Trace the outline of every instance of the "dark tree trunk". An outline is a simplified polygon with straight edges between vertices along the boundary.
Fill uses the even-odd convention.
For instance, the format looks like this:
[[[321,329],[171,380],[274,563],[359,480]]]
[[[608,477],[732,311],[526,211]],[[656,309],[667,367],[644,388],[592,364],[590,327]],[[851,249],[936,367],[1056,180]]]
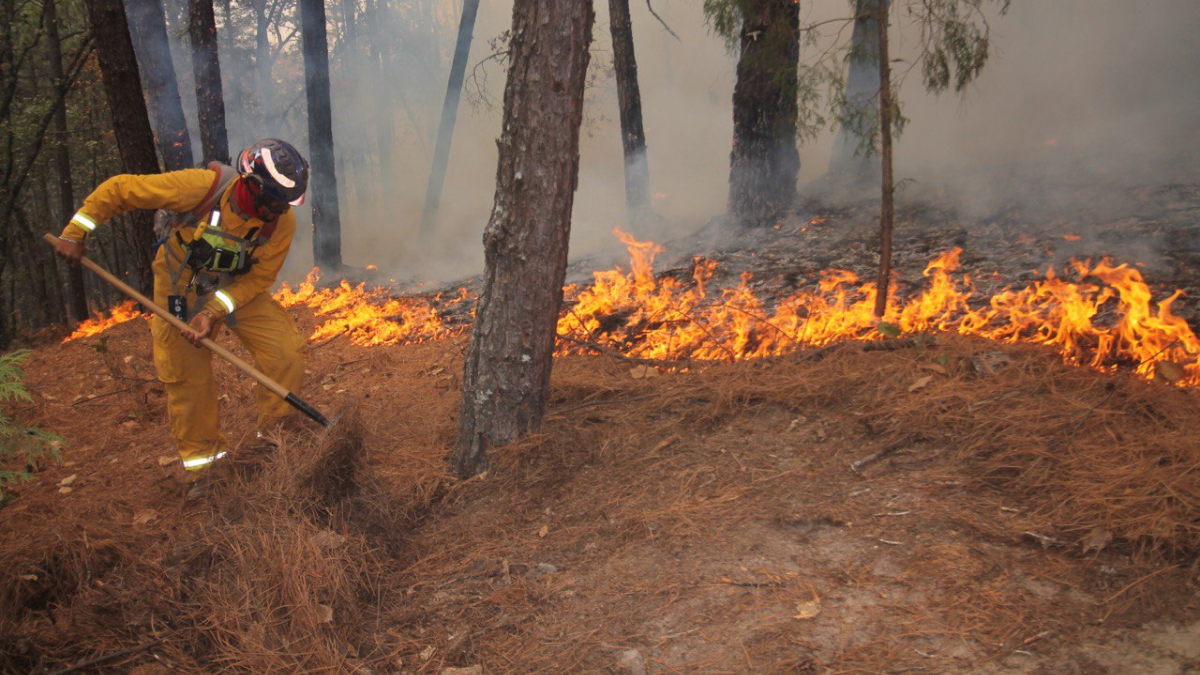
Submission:
[[[54,116],[53,127],[55,144],[53,162],[57,176],[58,190],[58,222],[63,225],[74,215],[74,200],[66,110],[65,104]],[[60,89],[67,86],[63,63],[61,41],[57,15],[57,0],[45,0],[44,4],[51,74],[54,79],[56,87]],[[72,326],[88,317],[82,267],[65,265],[67,282],[66,290],[68,321]]]
[[[278,123],[275,112],[275,92],[269,34],[271,19],[271,6],[267,0],[255,0],[254,5],[256,20],[255,45],[255,70],[258,83],[257,88],[263,125],[273,133]]]
[[[175,170],[192,167],[194,163],[190,138],[179,92],[167,36],[164,10],[160,0],[124,0],[131,32],[139,57],[138,61],[155,127],[157,143],[167,170]]]
[[[734,118],[734,137],[731,161],[729,202],[732,215],[742,225],[770,225],[779,213],[790,206],[795,195],[800,163],[797,145],[799,34],[799,3],[794,0],[755,0],[744,13],[740,41],[741,49],[733,98]]]
[[[630,222],[641,223],[649,213],[649,175],[646,142],[642,117],[642,109],[629,7],[629,0],[609,0],[610,24],[620,116],[620,124],[624,154],[625,188]]]
[[[309,140],[310,144],[312,214],[314,223],[314,263],[325,270],[336,270],[342,267],[341,239],[331,109],[328,49],[325,12],[323,0],[300,0],[301,34],[304,59]]]
[[[136,174],[151,174],[160,172],[136,59],[125,14],[120,0],[88,0],[89,17],[97,47],[97,55],[119,152],[125,172]],[[130,217],[137,281],[134,285],[146,295],[152,294],[153,280],[151,266],[154,239],[152,214],[147,211],[134,211]]]
[[[189,0],[189,13],[188,28],[192,51],[192,65],[196,91],[198,119],[204,161],[214,160],[230,163],[229,144],[225,113],[225,106],[222,86],[217,33],[212,0]]]
[[[888,39],[888,3],[882,3],[878,8],[879,57],[878,62],[880,84],[879,97],[879,112],[882,170],[881,235],[880,270],[877,280],[877,291],[875,314],[876,318],[883,318],[886,312],[891,275],[892,239],[894,219],[894,200],[892,150],[892,103]]]
[[[462,404],[456,446],[451,457],[451,468],[462,478],[477,474],[487,466],[487,449],[515,441],[540,426],[546,404],[567,259],[571,212],[578,175],[578,145],[593,15],[592,0],[518,0],[514,3],[510,67],[507,79],[494,208],[484,234],[486,270],[465,367]]]
[[[457,112],[479,4],[479,0],[465,0],[459,26],[456,47],[451,67],[426,194],[420,230],[422,237],[428,237],[435,227],[440,206],[440,199],[446,172]]]
[[[847,120],[841,125],[831,157],[829,173],[834,185],[847,190],[866,187],[879,181],[881,170],[879,156],[871,145],[878,120],[879,72],[879,56],[880,52],[878,22],[880,11],[886,0],[857,0],[845,92]]]

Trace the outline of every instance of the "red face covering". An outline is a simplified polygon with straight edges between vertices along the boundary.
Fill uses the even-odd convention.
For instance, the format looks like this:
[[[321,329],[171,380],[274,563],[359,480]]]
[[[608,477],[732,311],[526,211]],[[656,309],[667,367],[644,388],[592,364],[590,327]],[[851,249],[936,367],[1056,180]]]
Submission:
[[[247,181],[243,179],[239,179],[236,184],[234,197],[237,201],[238,206],[243,212],[252,217],[261,220],[265,220],[259,213],[254,202],[254,196]]]

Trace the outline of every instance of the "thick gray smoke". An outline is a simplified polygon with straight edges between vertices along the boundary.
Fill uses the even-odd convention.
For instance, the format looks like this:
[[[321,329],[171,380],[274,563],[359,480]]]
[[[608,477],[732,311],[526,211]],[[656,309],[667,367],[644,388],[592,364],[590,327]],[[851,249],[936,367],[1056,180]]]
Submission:
[[[1193,130],[1200,97],[1199,1],[1193,0],[1015,0],[1007,16],[990,15],[992,58],[979,80],[962,95],[931,96],[922,89],[919,72],[908,71],[917,37],[902,11],[896,14],[892,32],[903,105],[910,123],[896,144],[897,175],[906,196],[947,195],[980,214],[1026,199],[1029,187],[1103,181],[1122,186],[1172,181],[1195,182],[1200,137]],[[344,256],[351,265],[375,264],[398,279],[444,281],[480,272],[483,262],[481,235],[492,206],[504,73],[489,56],[489,42],[510,24],[512,0],[482,0],[468,70],[468,98],[483,86],[495,107],[465,105],[459,112],[436,237],[428,246],[417,239],[423,200],[461,0],[416,0],[396,6],[422,9],[410,25],[391,27],[394,48],[389,71],[378,75],[367,66],[368,41],[359,40],[363,56],[352,66],[334,56],[334,136],[339,158]],[[662,220],[640,232],[627,223],[615,86],[610,76],[607,2],[597,0],[592,83],[588,91],[579,188],[572,228],[572,258],[618,246],[611,230],[618,227],[658,240],[693,231],[725,211],[732,126],[731,100],[736,59],[706,27],[700,0],[654,0],[654,8],[680,37],[679,42],[662,28],[641,0],[631,2],[649,156],[653,208]],[[297,138],[303,135],[303,103],[295,104],[303,73],[298,53],[279,55],[275,76],[284,83],[270,102],[277,127],[238,115],[254,92],[250,44],[231,48],[223,31],[221,52],[231,136],[241,142],[266,132]],[[833,132],[801,146],[801,189],[822,176],[828,168]],[[815,0],[801,4],[806,25],[851,14],[848,0]],[[288,272],[300,276],[310,263],[310,241],[298,239]],[[370,98],[391,88],[394,103],[380,120]],[[393,130],[393,145],[384,153],[372,143],[380,126]],[[252,11],[218,7],[218,19],[253,20]],[[848,40],[851,31],[830,24],[826,38]],[[329,3],[330,23],[338,24],[340,3]],[[800,58],[811,58],[823,48],[806,46]],[[1072,190],[1054,196],[1069,209]],[[331,43],[343,32],[340,24],[330,26]],[[370,29],[359,16],[358,31]]]

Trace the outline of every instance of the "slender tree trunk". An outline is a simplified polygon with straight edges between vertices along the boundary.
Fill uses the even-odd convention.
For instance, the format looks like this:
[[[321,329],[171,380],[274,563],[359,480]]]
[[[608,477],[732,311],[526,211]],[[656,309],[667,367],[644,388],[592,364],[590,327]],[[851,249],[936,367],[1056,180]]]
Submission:
[[[649,212],[650,201],[649,174],[647,152],[642,115],[642,108],[629,6],[629,0],[609,0],[610,24],[620,116],[620,124],[624,156],[625,186],[628,213],[632,223],[642,223]]]
[[[167,170],[175,170],[192,167],[194,163],[190,136],[184,114],[167,36],[165,15],[161,0],[124,0],[130,29],[139,58],[138,62],[153,119],[157,143]]]
[[[423,238],[427,238],[432,232],[436,224],[457,113],[478,8],[480,0],[464,0],[457,40],[446,91],[431,170],[428,182],[420,230]],[[590,7],[592,0],[581,0]]]
[[[879,59],[878,63],[880,84],[879,109],[882,173],[881,232],[880,267],[877,282],[877,292],[874,315],[882,320],[886,313],[891,276],[892,240],[894,217],[893,161],[892,150],[892,102],[888,40],[888,7],[885,1],[878,9]]]
[[[270,14],[268,0],[255,0],[254,7],[256,16],[255,51],[255,68],[258,82],[257,91],[259,98],[263,124],[266,129],[272,130],[276,129],[279,122],[276,118],[275,90],[272,69],[271,49],[269,40]]]
[[[856,0],[856,17],[852,34],[845,94],[846,98],[846,121],[841,125],[831,157],[829,173],[835,185],[850,190],[865,187],[880,180],[881,171],[880,160],[870,143],[878,121],[879,69],[879,56],[880,52],[878,22],[881,6],[889,0]]]
[[[55,142],[53,162],[57,176],[58,190],[58,222],[64,226],[75,212],[66,109],[64,104],[54,116],[53,127]],[[60,89],[66,86],[66,78],[63,65],[62,48],[57,13],[57,0],[44,0],[45,19],[47,34],[49,64],[56,87]],[[82,267],[65,265],[67,284],[66,289],[68,320],[72,326],[88,317]]]
[[[729,201],[731,212],[739,224],[751,226],[770,225],[779,213],[790,206],[794,197],[800,164],[797,146],[799,34],[799,3],[794,0],[754,0],[753,7],[744,11],[740,42],[741,49],[733,98],[734,118],[734,138],[731,160]]]
[[[540,426],[548,397],[556,324],[562,301],[573,200],[578,178],[578,146],[593,16],[592,0],[515,0],[513,12],[511,59],[506,88],[494,207],[484,234],[486,272],[466,362],[457,442],[451,458],[452,469],[465,478],[487,467],[487,449],[515,441]]]
[[[154,145],[154,139],[143,95],[139,73],[127,22],[120,0],[87,0],[89,17],[97,47],[97,55],[119,152],[125,171],[137,174],[151,174],[160,172]],[[151,267],[154,238],[152,213],[145,211],[134,211],[131,215],[131,230],[137,275],[136,287],[145,294],[152,294],[153,277]]]
[[[225,114],[225,106],[222,85],[217,32],[212,0],[189,0],[189,13],[188,28],[192,51],[192,65],[196,91],[198,117],[203,159],[220,161],[226,163],[230,162],[229,142]]]
[[[331,110],[328,51],[325,14],[323,0],[300,0],[301,34],[304,57],[311,167],[310,189],[314,227],[314,261],[317,266],[329,270],[339,270],[342,265],[341,238]]]

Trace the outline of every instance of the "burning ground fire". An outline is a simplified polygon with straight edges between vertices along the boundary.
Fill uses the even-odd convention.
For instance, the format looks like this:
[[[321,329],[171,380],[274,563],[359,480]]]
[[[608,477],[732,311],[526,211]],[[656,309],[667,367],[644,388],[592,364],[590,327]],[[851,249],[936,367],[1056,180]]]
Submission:
[[[1156,302],[1138,270],[1124,265],[1071,261],[1066,279],[1051,271],[1025,288],[1003,290],[989,298],[980,297],[969,275],[959,272],[960,248],[940,255],[926,267],[927,289],[914,297],[901,299],[893,286],[886,321],[877,323],[873,315],[876,288],[845,269],[821,272],[816,289],[797,291],[771,307],[750,290],[751,273],[743,273],[738,287],[709,290],[717,263],[697,257],[689,284],[668,276],[655,278],[652,264],[661,247],[617,232],[631,253],[631,272],[617,269],[595,273],[591,286],[564,288],[567,308],[558,321],[559,353],[586,353],[597,347],[637,358],[666,361],[752,359],[782,354],[806,346],[819,346],[846,340],[873,340],[896,334],[929,331],[952,331],[1001,341],[1043,344],[1056,348],[1066,361],[1106,371],[1131,368],[1146,378],[1156,377],[1181,386],[1200,386],[1200,340],[1185,321],[1170,310],[1182,291]],[[365,346],[418,343],[464,333],[466,321],[446,322],[448,315],[468,316],[475,300],[464,287],[452,295],[392,297],[386,289],[340,283],[337,287],[318,288],[319,273],[316,269],[296,288],[285,285],[275,296],[284,306],[307,305],[323,320],[309,339],[318,343],[346,334],[353,343]],[[68,340],[94,333],[138,315],[129,302],[102,322],[87,322]]]
[[[81,322],[73,333],[63,340],[64,343],[73,340],[98,334],[113,326],[145,315],[138,311],[136,303],[131,300],[120,304],[111,310],[107,316],[103,314],[91,319]]]

